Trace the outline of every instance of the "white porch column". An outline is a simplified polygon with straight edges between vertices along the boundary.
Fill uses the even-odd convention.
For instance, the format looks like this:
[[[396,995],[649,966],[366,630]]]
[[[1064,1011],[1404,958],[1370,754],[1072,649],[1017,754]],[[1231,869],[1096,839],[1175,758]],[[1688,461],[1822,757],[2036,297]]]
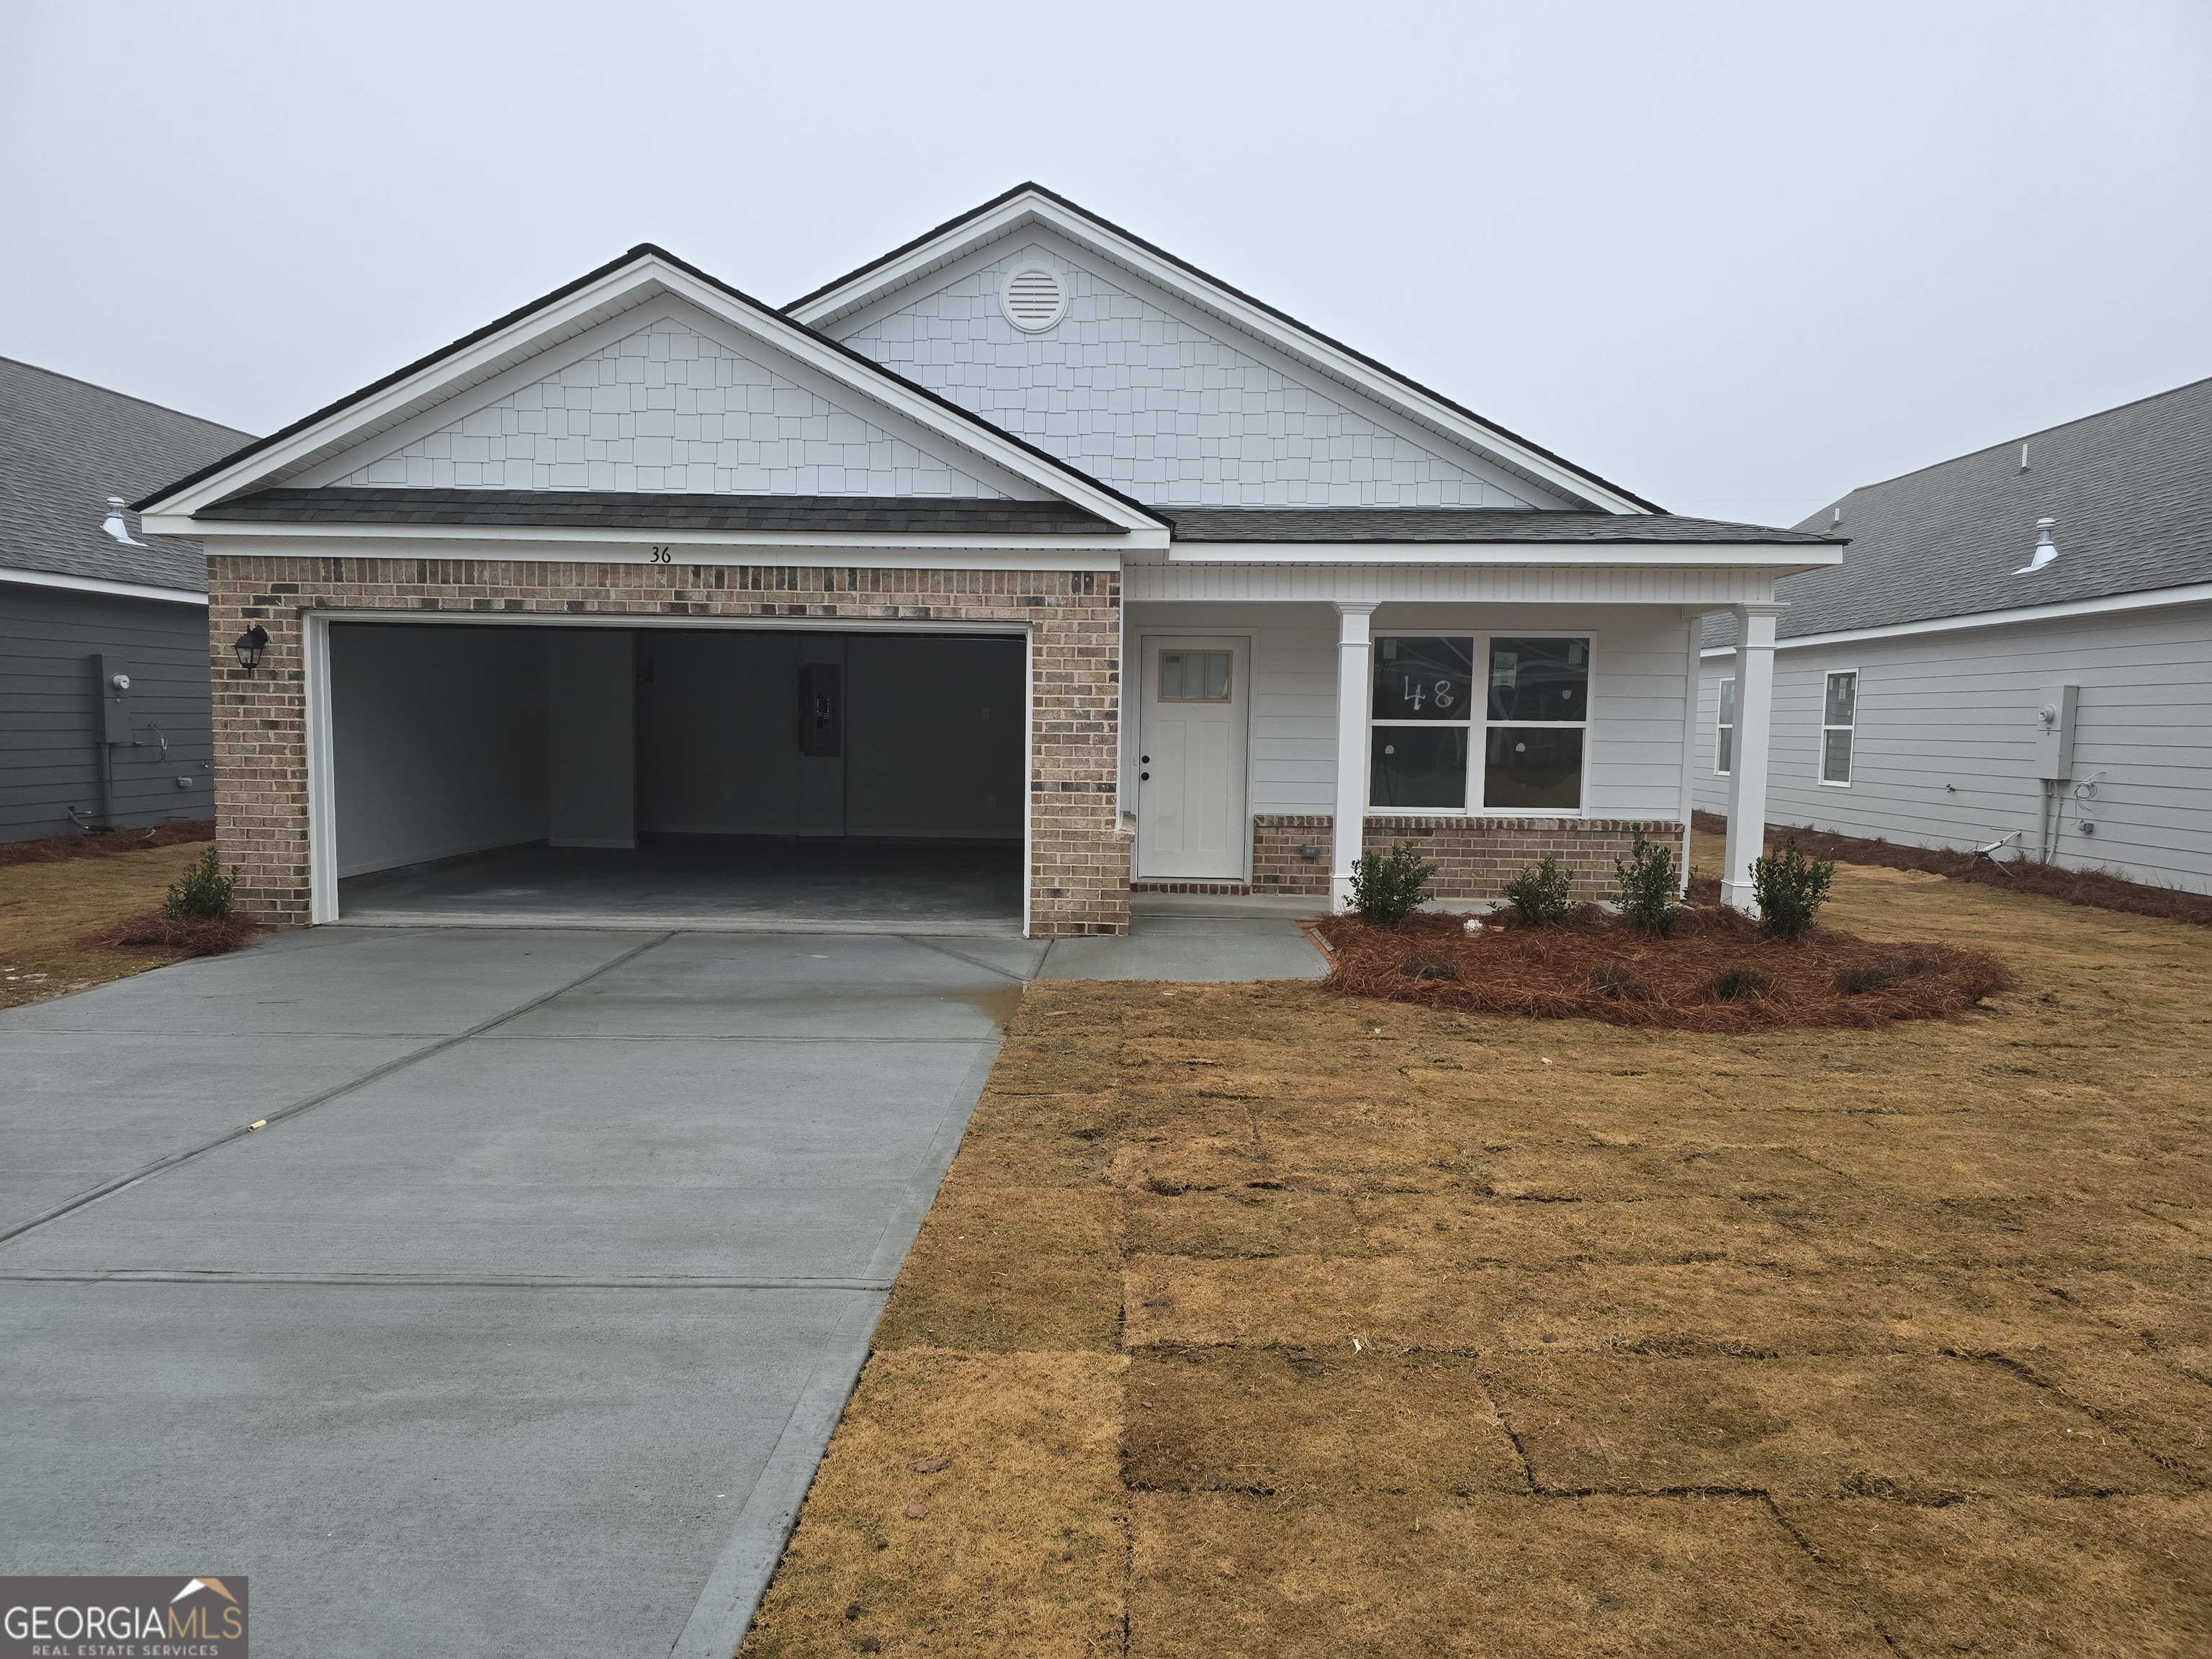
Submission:
[[[1688,892],[1698,744],[1700,732],[1704,611],[1684,610],[1687,635],[1680,785],[1680,812],[1682,828],[1680,850],[1678,892],[1686,897]]]
[[[1722,891],[1723,903],[1750,915],[1759,914],[1751,879],[1751,863],[1761,855],[1765,815],[1776,617],[1786,606],[1779,603],[1751,603],[1730,606],[1737,620],[1734,732],[1729,793],[1728,825]]]
[[[1368,789],[1368,717],[1371,653],[1370,625],[1375,604],[1335,602],[1340,618],[1338,707],[1335,792],[1330,887],[1332,909],[1340,913],[1348,908],[1354,865],[1362,854]]]

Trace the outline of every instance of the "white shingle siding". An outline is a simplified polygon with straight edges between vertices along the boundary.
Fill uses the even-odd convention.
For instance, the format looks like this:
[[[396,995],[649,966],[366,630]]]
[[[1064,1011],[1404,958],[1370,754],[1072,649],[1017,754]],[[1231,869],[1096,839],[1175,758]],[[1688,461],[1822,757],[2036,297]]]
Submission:
[[[997,498],[1001,493],[722,344],[665,319],[335,481],[350,486]]]
[[[2212,891],[2212,605],[1996,627],[1777,653],[1768,820],[1915,845],[1971,848],[2015,830],[2033,853],[2040,792],[2034,773],[2034,740],[2044,688],[2068,683],[2081,686],[2071,781],[2097,781],[2094,799],[2067,799],[2056,846],[2057,861],[2072,868],[2106,868],[2136,880]],[[1826,673],[1859,672],[1852,785],[1846,790],[1818,783],[1819,723]],[[1724,811],[1726,781],[1711,775],[1717,681],[1733,672],[1729,658],[1705,659],[1697,805],[1707,811]],[[2075,829],[2084,817],[2096,824],[2090,836]]]
[[[1448,455],[1442,441],[1432,449],[1167,311],[1134,291],[1066,258],[1052,258],[1069,290],[1066,317],[1045,333],[1025,334],[1006,319],[999,294],[1006,272],[1038,257],[1027,245],[927,293],[842,337],[848,346],[1144,501],[1158,505],[1521,507],[1532,503]]]

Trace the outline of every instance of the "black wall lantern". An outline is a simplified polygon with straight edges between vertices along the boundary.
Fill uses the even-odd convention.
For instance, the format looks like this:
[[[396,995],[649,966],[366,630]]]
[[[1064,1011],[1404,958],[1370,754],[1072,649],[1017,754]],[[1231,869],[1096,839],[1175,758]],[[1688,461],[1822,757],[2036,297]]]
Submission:
[[[240,635],[235,642],[234,648],[240,665],[249,672],[258,665],[270,639],[267,629],[257,623]]]

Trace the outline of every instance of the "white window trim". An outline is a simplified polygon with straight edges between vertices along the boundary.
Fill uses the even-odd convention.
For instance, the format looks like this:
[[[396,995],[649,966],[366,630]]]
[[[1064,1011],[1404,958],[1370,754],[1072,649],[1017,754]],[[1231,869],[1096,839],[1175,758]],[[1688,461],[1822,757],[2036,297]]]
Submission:
[[[1733,720],[1723,720],[1719,716],[1723,713],[1733,713],[1727,705],[1736,682],[1735,676],[1726,676],[1717,682],[1717,693],[1713,776],[1728,777],[1732,769],[1721,765],[1722,750],[1720,736],[1723,732],[1729,733],[1731,761],[1735,724]]]
[[[1859,668],[1823,670],[1820,715],[1814,761],[1815,781],[1822,788],[1850,789],[1856,774],[1856,720],[1860,672]],[[1826,720],[1829,681],[1838,675],[1849,674],[1853,679],[1852,720],[1849,726],[1831,726]],[[1851,775],[1839,781],[1826,776],[1827,733],[1840,730],[1852,732],[1850,772]]]
[[[1395,623],[1388,629],[1370,629],[1368,718],[1369,747],[1362,758],[1372,784],[1372,732],[1379,727],[1416,728],[1459,727],[1468,732],[1467,795],[1480,788],[1486,758],[1486,743],[1475,744],[1474,736],[1493,727],[1540,726],[1582,730],[1583,737],[1577,808],[1539,810],[1483,805],[1451,807],[1387,807],[1367,803],[1365,817],[1429,817],[1478,819],[1583,819],[1592,816],[1589,803],[1595,722],[1587,714],[1582,721],[1491,720],[1487,716],[1491,647],[1494,641],[1512,638],[1558,638],[1583,640],[1588,653],[1585,693],[1586,711],[1596,704],[1601,643],[1598,630],[1572,627],[1550,629],[1534,626],[1508,631]],[[1469,684],[1478,694],[1484,717],[1462,722],[1377,720],[1372,712],[1376,642],[1381,638],[1466,637],[1479,646],[1480,667]]]

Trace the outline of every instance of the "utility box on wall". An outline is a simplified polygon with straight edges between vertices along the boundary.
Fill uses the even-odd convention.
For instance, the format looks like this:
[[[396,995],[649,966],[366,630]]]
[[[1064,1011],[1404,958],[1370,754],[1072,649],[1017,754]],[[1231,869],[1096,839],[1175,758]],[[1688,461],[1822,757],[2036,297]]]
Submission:
[[[132,741],[130,673],[119,657],[95,653],[92,659],[100,708],[100,743],[106,744],[129,744]]]
[[[2074,734],[2080,687],[2073,684],[2045,688],[2037,714],[2036,752],[2036,777],[2042,781],[2063,781],[2070,776],[2073,764]]]

